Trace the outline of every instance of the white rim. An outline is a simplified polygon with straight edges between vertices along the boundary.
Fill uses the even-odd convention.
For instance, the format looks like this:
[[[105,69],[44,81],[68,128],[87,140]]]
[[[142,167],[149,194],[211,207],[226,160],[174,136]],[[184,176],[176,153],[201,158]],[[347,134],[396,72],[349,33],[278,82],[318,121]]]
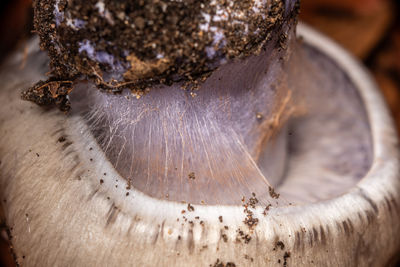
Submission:
[[[392,118],[379,90],[368,70],[349,53],[327,37],[319,33],[307,25],[300,23],[297,29],[298,35],[303,37],[306,43],[316,48],[328,56],[340,66],[355,85],[361,98],[367,114],[371,130],[373,146],[373,162],[369,171],[358,184],[359,187],[365,187],[368,183],[369,187],[373,183],[383,184],[392,180],[392,178],[397,179],[397,175],[390,177],[390,173],[386,171],[388,165],[398,166],[398,160],[399,154],[396,149],[398,141]]]

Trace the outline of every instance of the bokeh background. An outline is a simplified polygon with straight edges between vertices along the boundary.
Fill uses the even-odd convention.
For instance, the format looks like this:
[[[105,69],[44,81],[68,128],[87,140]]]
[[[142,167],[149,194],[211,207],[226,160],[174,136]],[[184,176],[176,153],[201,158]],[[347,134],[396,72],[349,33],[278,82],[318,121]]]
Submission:
[[[368,67],[375,78],[390,108],[399,130],[400,130],[400,1],[392,0],[301,0],[301,10],[300,19],[310,25],[329,36],[348,50]],[[0,0],[0,61],[16,48],[24,48],[27,41],[33,33],[32,24],[33,13],[31,8],[32,0]],[[0,208],[0,266],[10,267],[15,266],[12,254],[12,249],[9,242],[8,228],[4,222],[4,217]]]

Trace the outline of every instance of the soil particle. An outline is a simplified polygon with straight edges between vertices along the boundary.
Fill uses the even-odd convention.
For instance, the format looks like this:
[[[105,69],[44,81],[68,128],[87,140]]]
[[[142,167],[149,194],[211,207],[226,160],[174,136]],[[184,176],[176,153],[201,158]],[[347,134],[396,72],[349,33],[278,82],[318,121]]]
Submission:
[[[263,212],[263,214],[265,217],[272,206],[271,204],[268,204],[265,208]]]
[[[250,213],[250,210],[244,221],[245,224],[251,229],[253,229],[258,224],[259,220],[258,218],[254,218],[252,213]]]
[[[269,193],[272,198],[277,199],[280,197],[280,194],[276,193],[273,187],[269,186]]]
[[[246,254],[245,256],[244,254],[244,257],[245,259],[251,261],[252,262],[255,260],[253,258]]]
[[[228,240],[228,238],[226,234],[222,234],[221,236],[224,242],[226,243]]]
[[[283,266],[287,266],[287,259],[290,258],[291,253],[289,252],[285,252],[284,256],[283,257],[284,261]]]
[[[188,202],[187,209],[189,212],[192,212],[196,209],[189,203]]]
[[[221,259],[217,259],[215,263],[213,264],[208,265],[211,267],[236,267],[236,266],[233,262],[229,262],[225,263],[221,261],[219,260]]]
[[[244,241],[245,244],[248,244],[251,240],[252,239],[250,235],[246,233],[239,228],[237,231],[237,235],[236,240],[237,242],[241,242],[241,240]]]
[[[246,216],[243,222],[248,226],[250,230],[251,230],[258,225],[259,219],[254,217],[253,211],[250,209],[255,209],[257,204],[259,203],[258,199],[256,197],[255,193],[252,193],[252,197],[249,199],[247,203],[243,204],[244,210],[244,214],[245,212]]]
[[[282,251],[285,247],[285,246],[283,242],[282,241],[278,241],[276,244],[276,246],[280,248]]]
[[[196,173],[192,172],[190,174],[189,172],[188,178],[192,180],[195,180],[195,174]]]

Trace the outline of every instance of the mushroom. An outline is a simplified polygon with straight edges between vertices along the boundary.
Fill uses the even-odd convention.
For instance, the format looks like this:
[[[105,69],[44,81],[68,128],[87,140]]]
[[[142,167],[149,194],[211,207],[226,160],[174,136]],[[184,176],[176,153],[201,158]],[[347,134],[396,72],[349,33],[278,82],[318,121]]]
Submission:
[[[230,58],[223,53],[209,61],[207,69],[196,69],[197,77],[193,80],[184,72],[168,72],[164,64],[142,65],[131,55],[129,59],[144,68],[129,77],[123,75],[117,82],[102,64],[93,69],[75,68],[76,73],[67,78],[53,71],[54,79],[34,86],[24,97],[35,96],[38,104],[53,103],[72,108],[67,114],[20,100],[21,90],[44,78],[49,60],[48,56],[39,50],[38,40],[32,40],[29,44],[27,57],[20,51],[12,55],[1,68],[0,76],[3,83],[0,92],[0,190],[16,262],[23,266],[275,266],[379,266],[394,264],[400,247],[399,167],[398,140],[385,105],[368,73],[348,54],[329,40],[302,24],[294,30],[295,20],[289,14],[281,27],[270,29],[272,37],[262,44],[262,48],[247,55]],[[108,24],[116,23],[118,17],[106,12],[104,1],[100,1],[97,8]],[[295,1],[285,1],[283,14],[293,9]],[[155,80],[144,74],[143,69],[151,69]],[[249,1],[258,4],[270,5],[271,1]],[[78,20],[69,26],[78,28]]]

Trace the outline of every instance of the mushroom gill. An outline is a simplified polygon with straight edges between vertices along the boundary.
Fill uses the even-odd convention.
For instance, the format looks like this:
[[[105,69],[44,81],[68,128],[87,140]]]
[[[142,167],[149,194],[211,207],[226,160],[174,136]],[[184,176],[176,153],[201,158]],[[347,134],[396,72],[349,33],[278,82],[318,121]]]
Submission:
[[[24,59],[22,51],[13,54],[1,69],[0,112],[0,189],[16,261],[23,266],[273,266],[280,264],[287,266],[381,266],[394,261],[400,246],[399,205],[399,158],[396,135],[386,108],[368,75],[348,54],[303,24],[297,30],[303,41],[297,39],[293,28],[287,27],[286,37],[267,44],[263,52],[221,64],[194,89],[183,87],[186,81],[180,80],[170,84],[157,83],[145,94],[124,90],[116,94],[105,93],[97,89],[92,80],[78,80],[67,99],[71,105],[71,112],[66,114],[19,100],[20,92],[44,77],[49,59],[38,47],[37,39],[30,42],[24,70],[18,69]]]

